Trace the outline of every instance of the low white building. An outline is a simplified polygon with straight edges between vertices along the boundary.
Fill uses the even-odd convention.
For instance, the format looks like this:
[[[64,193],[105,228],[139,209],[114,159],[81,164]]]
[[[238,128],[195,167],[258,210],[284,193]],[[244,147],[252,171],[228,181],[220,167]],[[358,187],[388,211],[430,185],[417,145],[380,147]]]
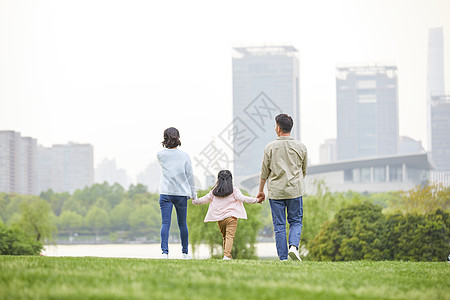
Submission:
[[[309,166],[307,170],[306,183],[307,193],[312,194],[315,192],[315,182],[322,179],[331,192],[341,192],[350,190],[358,192],[385,192],[392,191],[409,190],[420,184],[430,180],[430,171],[434,169],[428,157],[427,153],[415,153],[417,154],[397,155],[340,161],[331,163],[314,165]],[[259,174],[247,178],[236,184],[253,194],[258,191],[259,179]]]

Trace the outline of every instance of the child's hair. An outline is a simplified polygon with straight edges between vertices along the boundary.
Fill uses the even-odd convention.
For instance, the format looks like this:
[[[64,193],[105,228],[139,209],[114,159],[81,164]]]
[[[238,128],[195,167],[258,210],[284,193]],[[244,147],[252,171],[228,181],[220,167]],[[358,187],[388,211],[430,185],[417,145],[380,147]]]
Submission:
[[[216,184],[214,188],[213,189],[212,194],[215,196],[221,197],[225,197],[233,193],[233,189],[232,176],[231,172],[228,170],[220,170],[218,174],[218,179]]]

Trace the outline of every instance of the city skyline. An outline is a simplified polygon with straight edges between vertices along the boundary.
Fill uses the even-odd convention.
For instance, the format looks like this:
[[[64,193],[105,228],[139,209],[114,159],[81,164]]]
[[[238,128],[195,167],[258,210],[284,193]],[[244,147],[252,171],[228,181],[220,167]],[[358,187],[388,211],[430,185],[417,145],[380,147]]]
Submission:
[[[313,163],[319,163],[319,145],[328,139],[336,137],[335,66],[342,63],[361,63],[394,62],[398,69],[399,87],[399,134],[426,143],[426,74],[428,29],[442,26],[444,34],[444,70],[450,70],[450,3],[446,1],[378,1],[374,3],[349,1],[319,3],[286,1],[274,3],[249,2],[239,3],[239,11],[234,10],[239,2],[217,5],[200,1],[175,3],[178,8],[175,12],[169,4],[152,4],[141,1],[130,3],[100,1],[72,3],[68,1],[20,3],[6,0],[1,2],[0,61],[0,112],[0,130],[14,130],[36,138],[45,146],[73,141],[92,144],[96,147],[95,166],[105,157],[114,157],[119,168],[125,168],[133,178],[156,159],[156,154],[161,148],[162,132],[166,127],[175,126],[180,130],[183,149],[194,158],[232,121],[232,77],[231,58],[232,48],[244,45],[292,45],[299,50],[300,67],[301,131],[302,142],[308,147]],[[202,5],[203,13],[195,12],[196,5]],[[447,75],[445,85],[448,94],[450,81]],[[270,22],[259,22],[263,17]],[[233,15],[232,23],[228,16]]]

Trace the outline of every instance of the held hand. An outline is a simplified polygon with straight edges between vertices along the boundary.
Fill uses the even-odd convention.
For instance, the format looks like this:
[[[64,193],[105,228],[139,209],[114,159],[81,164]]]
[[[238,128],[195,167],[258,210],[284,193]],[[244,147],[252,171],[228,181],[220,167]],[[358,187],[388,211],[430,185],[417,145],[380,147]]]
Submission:
[[[264,192],[259,192],[256,198],[258,199],[258,203],[262,203],[265,199],[265,195]]]

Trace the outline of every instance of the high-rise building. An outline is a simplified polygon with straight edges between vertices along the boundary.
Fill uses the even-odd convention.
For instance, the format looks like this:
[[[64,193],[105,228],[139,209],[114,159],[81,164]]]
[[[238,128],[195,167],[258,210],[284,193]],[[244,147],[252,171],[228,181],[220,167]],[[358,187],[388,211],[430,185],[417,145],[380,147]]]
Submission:
[[[104,159],[101,163],[100,162],[95,170],[95,182],[100,184],[106,182],[111,185],[117,183],[126,189],[129,187],[130,181],[126,171],[123,169],[118,169],[115,159],[110,160]]]
[[[431,103],[431,126],[432,124],[431,133],[432,139],[431,150],[431,157],[436,171],[443,171],[450,172],[450,95],[445,96],[433,96]]]
[[[433,28],[429,29],[428,38],[428,49],[427,72],[427,89],[426,93],[427,131],[427,150],[432,152],[432,119],[431,115],[432,99],[433,96],[440,96],[445,95],[444,74],[444,43],[443,28]]]
[[[55,176],[52,176],[52,148],[49,148],[38,145],[37,155],[38,159],[37,158],[38,164],[38,191],[41,192],[49,190],[54,188],[52,185],[52,178]]]
[[[161,176],[161,172],[162,172],[160,164],[158,162],[154,162],[150,164],[149,164],[147,168],[137,176],[137,183],[140,183],[146,186],[148,191],[154,193],[158,193],[159,191],[160,180]]]
[[[285,113],[293,117],[294,123],[292,134],[294,138],[300,139],[299,61],[297,49],[292,46],[264,46],[257,47],[234,48],[233,67],[233,123],[221,133],[220,138],[232,148],[234,153],[234,175],[237,182],[246,177],[260,172],[263,150],[268,143],[276,138],[275,127],[275,118],[278,114]]]
[[[68,192],[72,193],[76,190],[92,185],[94,180],[93,155],[93,146],[89,144],[84,144],[71,143],[60,145],[54,145],[50,148],[40,147],[38,149],[40,161],[39,166],[39,188],[40,192],[50,188],[55,192]]]
[[[30,137],[22,137],[20,133],[12,131],[0,131],[0,192],[24,194],[33,195],[37,194],[37,140]]]
[[[320,164],[330,163],[336,161],[337,159],[337,147],[336,143],[337,143],[336,139],[327,139],[324,143],[320,145],[319,150],[319,160]]]
[[[428,39],[427,81],[427,92],[426,96],[427,110],[427,133],[428,149],[431,153],[431,159],[437,172],[450,172],[450,95],[445,95],[445,86],[444,82],[445,77],[444,68],[444,36],[442,28],[433,28],[429,30]]]
[[[337,159],[341,160],[397,154],[398,150],[398,107],[397,68],[393,66],[374,66],[338,67],[336,77],[337,101]]]

